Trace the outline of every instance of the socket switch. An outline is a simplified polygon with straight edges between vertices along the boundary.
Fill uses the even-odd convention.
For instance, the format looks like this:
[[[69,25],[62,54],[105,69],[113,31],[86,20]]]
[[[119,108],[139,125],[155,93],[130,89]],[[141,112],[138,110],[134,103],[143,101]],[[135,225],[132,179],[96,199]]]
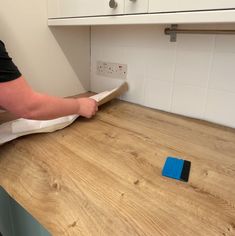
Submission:
[[[127,64],[114,63],[101,61],[97,61],[96,74],[102,76],[106,77],[122,79],[126,79],[127,75]]]

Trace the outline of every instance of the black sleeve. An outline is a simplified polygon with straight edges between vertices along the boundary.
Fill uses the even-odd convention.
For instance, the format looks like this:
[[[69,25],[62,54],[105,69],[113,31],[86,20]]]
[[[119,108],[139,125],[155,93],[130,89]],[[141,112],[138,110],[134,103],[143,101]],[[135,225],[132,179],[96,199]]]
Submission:
[[[19,78],[21,75],[20,71],[18,69],[13,62],[11,56],[10,58],[6,50],[4,43],[1,40],[0,42],[0,83],[2,82],[6,82]]]

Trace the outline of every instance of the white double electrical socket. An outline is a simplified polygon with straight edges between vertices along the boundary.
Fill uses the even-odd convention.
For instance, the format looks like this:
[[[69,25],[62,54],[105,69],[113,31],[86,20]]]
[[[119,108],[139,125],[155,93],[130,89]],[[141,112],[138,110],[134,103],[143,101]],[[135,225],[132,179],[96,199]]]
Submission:
[[[97,61],[96,74],[101,76],[114,78],[125,79],[126,79],[127,75],[127,64],[114,63],[101,61]]]

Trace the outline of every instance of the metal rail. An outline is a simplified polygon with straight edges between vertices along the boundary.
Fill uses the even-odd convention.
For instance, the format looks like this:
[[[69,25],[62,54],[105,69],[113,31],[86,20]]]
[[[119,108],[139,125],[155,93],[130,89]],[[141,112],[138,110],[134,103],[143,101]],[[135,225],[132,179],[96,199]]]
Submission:
[[[171,25],[171,28],[165,28],[165,33],[166,35],[170,35],[170,41],[172,42],[176,42],[177,36],[177,34],[231,34],[229,35],[235,34],[235,30],[218,30],[198,29],[180,29],[176,28],[179,26],[175,25]]]

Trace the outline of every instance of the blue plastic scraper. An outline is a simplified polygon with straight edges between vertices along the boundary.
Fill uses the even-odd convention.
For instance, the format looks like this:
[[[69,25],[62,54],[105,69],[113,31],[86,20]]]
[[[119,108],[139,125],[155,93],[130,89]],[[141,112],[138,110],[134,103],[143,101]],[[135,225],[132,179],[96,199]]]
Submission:
[[[189,175],[191,164],[191,162],[189,161],[184,160],[172,157],[168,157],[166,160],[165,164],[162,171],[162,175],[167,177],[183,181],[188,182]]]

